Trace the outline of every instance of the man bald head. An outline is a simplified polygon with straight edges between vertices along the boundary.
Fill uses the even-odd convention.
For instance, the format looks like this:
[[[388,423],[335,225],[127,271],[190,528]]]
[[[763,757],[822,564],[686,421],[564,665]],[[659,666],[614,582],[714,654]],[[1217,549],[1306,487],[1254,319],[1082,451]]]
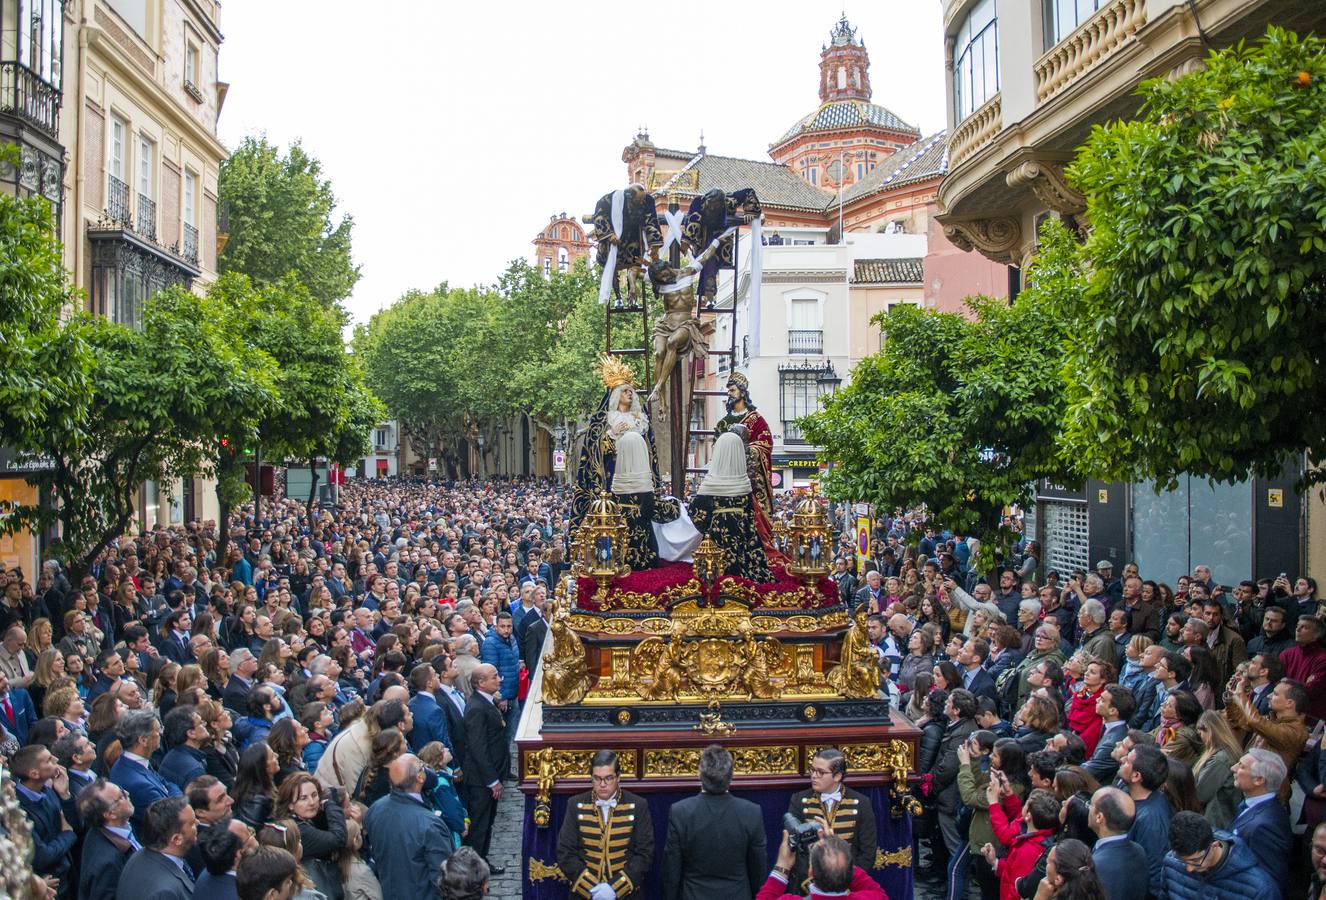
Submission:
[[[495,666],[484,663],[476,667],[471,676],[471,682],[475,689],[493,697],[497,695],[500,689],[502,679]]]
[[[418,757],[410,753],[406,753],[396,758],[389,766],[389,778],[393,788],[404,793],[420,793],[423,785],[425,776],[423,763]]]
[[[1088,814],[1088,823],[1092,830],[1101,838],[1125,834],[1131,829],[1135,816],[1135,803],[1129,794],[1116,787],[1100,787],[1093,795]]]
[[[393,700],[398,700],[408,704],[410,697],[408,689],[402,685],[391,685],[383,691],[380,699],[384,701]]]

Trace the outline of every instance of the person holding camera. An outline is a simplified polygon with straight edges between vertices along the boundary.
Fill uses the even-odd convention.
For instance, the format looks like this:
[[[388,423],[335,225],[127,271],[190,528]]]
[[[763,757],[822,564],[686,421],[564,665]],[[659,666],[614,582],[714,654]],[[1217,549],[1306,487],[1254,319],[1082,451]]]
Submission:
[[[767,880],[756,896],[756,900],[795,900],[801,895],[785,891],[791,884],[793,867],[803,858],[807,859],[810,879],[807,892],[811,900],[827,900],[831,897],[849,900],[887,900],[887,895],[860,865],[853,865],[853,851],[847,841],[830,832],[816,832],[817,836],[804,853],[798,850],[808,831],[814,831],[804,827],[798,830],[799,837],[793,837],[790,831],[785,830],[774,867]]]
[[[854,865],[868,871],[873,868],[876,849],[876,822],[872,806],[868,798],[844,784],[847,767],[845,756],[837,748],[824,748],[816,754],[809,765],[810,788],[796,793],[790,799],[788,814],[799,822],[819,825],[822,833],[835,835],[848,843]],[[800,893],[808,874],[808,858],[806,854],[797,854],[790,882],[790,892]]]

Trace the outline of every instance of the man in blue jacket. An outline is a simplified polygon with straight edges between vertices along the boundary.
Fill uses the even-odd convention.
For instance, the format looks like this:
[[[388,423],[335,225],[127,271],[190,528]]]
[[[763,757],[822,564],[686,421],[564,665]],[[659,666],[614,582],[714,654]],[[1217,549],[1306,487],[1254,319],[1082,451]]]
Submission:
[[[453,845],[451,834],[444,821],[421,799],[427,773],[423,764],[415,755],[406,753],[392,762],[388,770],[393,791],[375,802],[365,815],[364,823],[376,873],[385,897],[423,898],[436,896],[439,875]]]
[[[506,724],[506,738],[508,742],[513,741],[518,721],[520,704],[517,695],[519,684],[519,675],[522,665],[519,647],[513,633],[514,626],[512,616],[505,611],[498,613],[494,626],[483,641],[480,654],[481,661],[494,666],[502,678],[500,699],[497,706],[503,714]]]
[[[61,801],[68,798],[68,778],[47,748],[39,743],[21,747],[13,756],[11,767],[17,779],[16,792],[19,803],[32,824],[33,854],[32,864],[33,872],[44,877],[52,876],[65,879],[70,867],[70,852],[77,839],[76,833],[63,815]]]
[[[1134,820],[1134,804],[1127,794],[1115,787],[1101,787],[1093,795],[1088,812],[1088,825],[1098,837],[1092,851],[1095,868],[1110,900],[1147,900],[1147,881],[1138,876],[1148,865],[1146,854],[1140,845],[1127,837]]]
[[[206,758],[202,749],[212,739],[209,730],[194,706],[176,706],[165,718],[164,733],[166,744],[171,747],[160,764],[160,775],[182,791],[194,778],[206,774]]]
[[[410,674],[410,681],[415,693],[408,703],[413,719],[413,726],[409,734],[409,742],[412,750],[417,753],[427,744],[434,741],[442,742],[455,757],[455,750],[449,735],[446,715],[436,698],[435,693],[441,685],[435,667],[426,664],[416,666]]]
[[[1169,850],[1168,831],[1172,815],[1172,809],[1162,790],[1168,776],[1168,757],[1155,745],[1138,745],[1131,750],[1121,763],[1118,775],[1135,804],[1135,819],[1128,836],[1145,850],[1148,863],[1151,893],[1159,897],[1165,856]]]
[[[1164,861],[1162,886],[1157,900],[1245,900],[1249,898],[1267,898],[1281,896],[1280,888],[1257,863],[1256,859],[1243,841],[1226,832],[1215,832],[1205,818],[1195,812],[1183,811],[1173,817],[1168,830],[1168,837],[1171,848]]]
[[[132,822],[136,830],[142,830],[148,808],[154,801],[181,794],[180,789],[160,776],[152,767],[150,761],[160,744],[161,731],[154,712],[148,709],[126,711],[118,724],[116,733],[124,750],[108,774],[109,780],[124,789],[129,795],[134,807]]]
[[[1286,778],[1286,767],[1280,755],[1265,749],[1250,749],[1232,767],[1235,784],[1244,795],[1230,829],[1250,850],[1258,863],[1276,885],[1286,885],[1292,837],[1288,813],[1277,797],[1277,791]]]

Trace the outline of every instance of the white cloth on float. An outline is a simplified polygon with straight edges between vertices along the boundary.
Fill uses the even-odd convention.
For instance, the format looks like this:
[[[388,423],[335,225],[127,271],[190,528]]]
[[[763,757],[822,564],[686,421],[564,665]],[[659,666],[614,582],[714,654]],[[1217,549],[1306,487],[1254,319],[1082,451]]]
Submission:
[[[694,549],[698,546],[702,538],[689,516],[686,505],[679,502],[680,513],[677,519],[667,523],[651,522],[659,548],[659,555],[662,560],[673,562],[691,562]]]

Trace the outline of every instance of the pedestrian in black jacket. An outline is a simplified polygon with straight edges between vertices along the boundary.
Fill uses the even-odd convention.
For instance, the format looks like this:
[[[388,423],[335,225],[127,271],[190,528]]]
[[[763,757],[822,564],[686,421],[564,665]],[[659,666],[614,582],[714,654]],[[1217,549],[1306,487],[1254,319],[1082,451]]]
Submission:
[[[975,697],[967,690],[960,688],[950,691],[944,712],[949,721],[941,744],[933,771],[932,793],[936,798],[935,804],[941,833],[946,847],[951,855],[958,853],[963,840],[958,830],[956,819],[960,800],[956,779],[960,765],[957,750],[977,728],[974,718],[976,707]]]
[[[465,737],[465,803],[471,817],[471,827],[464,841],[486,859],[488,855],[496,806],[503,790],[502,782],[509,772],[510,762],[504,719],[495,704],[500,692],[502,678],[495,666],[480,663],[470,678],[474,691],[467,703],[464,719]],[[498,875],[505,871],[491,866],[491,874]]]
[[[109,781],[97,779],[85,788],[77,797],[79,816],[88,828],[81,854],[77,897],[81,900],[114,900],[120,875],[130,856],[141,846],[130,825],[133,808],[126,792]]]
[[[702,793],[673,804],[669,812],[668,831],[662,870],[662,897],[666,900],[711,900],[716,897],[731,900],[751,900],[766,876],[766,840],[761,810],[756,804],[728,794],[733,770],[731,753],[713,744],[702,751],[699,770]]]

